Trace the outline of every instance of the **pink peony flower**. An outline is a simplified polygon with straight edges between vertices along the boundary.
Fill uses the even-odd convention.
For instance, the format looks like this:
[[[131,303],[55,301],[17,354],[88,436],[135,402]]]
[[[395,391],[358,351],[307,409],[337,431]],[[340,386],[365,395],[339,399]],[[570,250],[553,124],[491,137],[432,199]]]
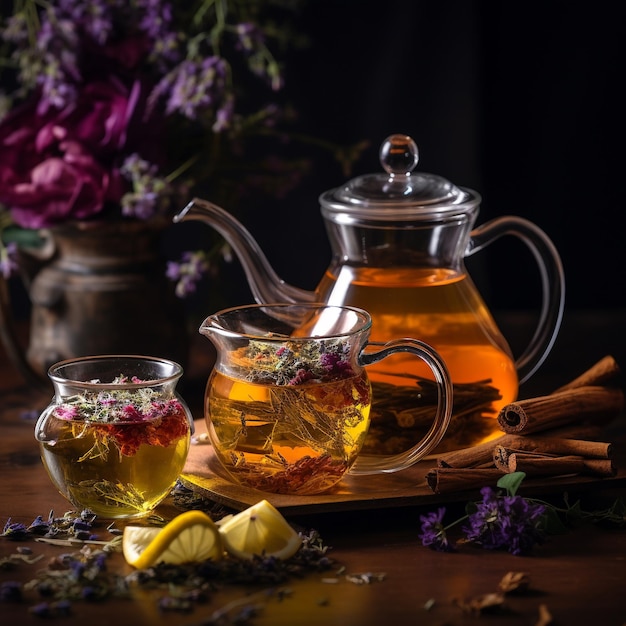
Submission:
[[[107,201],[119,202],[125,190],[120,174],[112,159],[126,145],[128,129],[140,96],[140,88],[137,82],[128,93],[118,81],[99,81],[87,84],[75,104],[64,111],[38,114],[36,100],[28,103],[5,118],[0,125],[0,201],[8,206],[15,222],[24,228],[42,228],[70,219],[84,219],[96,215],[102,211]]]
[[[65,138],[79,141],[100,157],[116,153],[124,148],[126,144],[129,124],[134,114],[141,91],[139,82],[134,82],[129,92],[118,80],[89,82],[81,91],[75,104],[56,114],[53,120],[44,126],[37,135],[37,148],[42,151],[58,140]]]

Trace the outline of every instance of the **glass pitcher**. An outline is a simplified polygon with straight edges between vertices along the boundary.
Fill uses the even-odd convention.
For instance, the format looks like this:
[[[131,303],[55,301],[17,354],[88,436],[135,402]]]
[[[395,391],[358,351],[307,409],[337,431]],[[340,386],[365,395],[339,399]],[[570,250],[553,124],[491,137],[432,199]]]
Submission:
[[[408,468],[429,453],[442,439],[450,422],[452,403],[451,382],[445,364],[430,346],[413,339],[389,341],[376,350],[367,350],[372,321],[367,312],[353,307],[278,304],[242,306],[218,312],[205,319],[199,330],[216,346],[217,360],[206,385],[205,414],[209,436],[218,460],[234,481],[267,492],[302,495],[326,492],[339,482],[346,473],[369,474],[395,472]],[[367,371],[378,363],[400,353],[414,361],[423,362],[435,378],[434,405],[422,407],[429,422],[429,428],[402,454],[365,456],[360,454],[370,425],[371,389]]]

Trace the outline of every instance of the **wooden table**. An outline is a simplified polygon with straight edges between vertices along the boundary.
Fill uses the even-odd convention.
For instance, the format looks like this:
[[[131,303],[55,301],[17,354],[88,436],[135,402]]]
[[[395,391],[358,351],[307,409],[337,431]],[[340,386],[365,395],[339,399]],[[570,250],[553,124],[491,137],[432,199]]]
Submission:
[[[538,624],[539,606],[543,603],[561,626],[597,624],[619,626],[626,624],[626,529],[585,526],[549,539],[528,557],[516,557],[504,552],[492,552],[467,546],[455,554],[439,553],[423,547],[418,537],[420,515],[433,509],[427,505],[378,510],[299,514],[289,520],[305,528],[315,528],[331,548],[330,555],[345,570],[316,573],[286,583],[290,593],[253,596],[254,588],[237,586],[227,587],[212,595],[208,603],[198,605],[192,613],[161,612],[157,601],[162,592],[137,590],[131,599],[73,603],[70,616],[56,619],[56,623],[100,625],[192,625],[205,623],[211,614],[232,601],[261,602],[262,609],[250,624],[279,626],[378,626],[382,624],[467,625],[492,624],[529,625]],[[28,524],[38,515],[47,516],[50,509],[61,515],[70,506],[55,492],[42,466],[33,434],[34,421],[23,418],[23,410],[40,411],[50,398],[28,389],[4,358],[0,370],[0,525],[10,519]],[[548,390],[571,379],[606,354],[612,353],[619,362],[624,350],[617,340],[623,325],[623,312],[607,313],[581,313],[566,315],[562,332],[551,356],[524,395]],[[526,572],[531,586],[529,593],[506,597],[507,611],[498,615],[473,615],[462,612],[456,601],[496,592],[499,581],[508,572]],[[46,557],[37,564],[22,563],[12,570],[0,569],[0,582],[30,580],[45,561],[71,549],[37,543],[22,544],[0,539],[0,559],[14,553],[21,544]],[[0,603],[2,624],[40,624],[42,620],[29,612],[27,603]],[[601,486],[580,494],[585,507],[606,506],[625,493],[623,486],[608,488]],[[202,382],[208,372],[202,371],[202,357],[190,369],[187,397],[192,406],[200,406]],[[363,584],[351,583],[344,574],[384,574],[384,580]],[[626,429],[621,418],[609,431],[617,446],[623,449]],[[132,572],[120,553],[111,556],[109,568],[124,574]],[[169,500],[158,512],[166,518],[180,513]],[[524,333],[518,319],[507,318],[513,332]],[[463,503],[451,506],[461,510]]]

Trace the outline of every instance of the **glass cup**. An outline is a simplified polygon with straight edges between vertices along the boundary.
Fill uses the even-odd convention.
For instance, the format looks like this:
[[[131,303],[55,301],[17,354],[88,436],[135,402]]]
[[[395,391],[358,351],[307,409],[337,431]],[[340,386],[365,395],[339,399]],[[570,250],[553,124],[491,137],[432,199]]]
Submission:
[[[35,436],[40,445],[42,461],[54,485],[76,508],[86,509],[103,518],[137,518],[147,515],[167,496],[184,467],[193,430],[193,420],[189,408],[175,390],[183,371],[179,364],[162,358],[128,355],[105,355],[65,360],[50,367],[48,374],[54,386],[55,396],[40,416],[35,427]]]
[[[346,473],[371,474],[394,472],[409,467],[430,452],[441,440],[449,424],[452,407],[452,386],[446,366],[433,348],[416,339],[398,339],[375,347],[368,342],[372,321],[367,311],[346,306],[276,304],[272,305],[252,305],[228,309],[206,317],[199,331],[211,340],[217,351],[216,363],[207,383],[205,398],[205,415],[210,440],[220,463],[235,482],[267,492],[310,495],[325,492],[338,483]],[[372,391],[365,367],[398,352],[409,353],[427,363],[434,375],[438,396],[431,427],[409,450],[392,456],[359,454],[369,429]]]

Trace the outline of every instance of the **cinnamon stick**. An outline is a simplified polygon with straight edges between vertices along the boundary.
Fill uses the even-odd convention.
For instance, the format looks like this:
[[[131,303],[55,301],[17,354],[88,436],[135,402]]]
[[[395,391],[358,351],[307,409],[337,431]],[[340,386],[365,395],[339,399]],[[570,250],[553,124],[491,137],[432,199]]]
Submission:
[[[556,390],[552,393],[558,393],[566,390],[588,386],[611,386],[619,384],[622,373],[619,366],[615,360],[611,355],[607,355],[579,376]]]
[[[470,447],[441,454],[437,459],[437,466],[426,475],[427,482],[435,493],[444,493],[472,489],[496,482],[503,472],[522,471],[531,475],[593,474],[599,476],[615,476],[616,469],[611,458],[611,444],[599,440],[602,426],[615,417],[624,409],[624,392],[616,386],[620,383],[621,371],[613,357],[608,355],[578,377],[549,395],[510,403],[499,412],[498,421],[505,434],[490,441]]]
[[[492,468],[483,469],[477,468],[433,468],[427,473],[426,478],[427,483],[434,493],[439,494],[481,488],[485,486],[495,486],[500,477],[504,474],[499,470]]]
[[[499,445],[520,449],[524,449],[519,441],[520,438],[529,439],[524,435],[503,435],[495,439],[469,447],[444,453],[438,456],[436,461],[438,467],[451,467],[462,468],[479,467],[493,461],[494,448]],[[593,440],[599,437],[601,431],[598,426],[582,425],[575,424],[553,429],[534,435],[532,441],[551,437],[563,439]]]
[[[504,435],[496,439],[469,447],[444,453],[437,458],[437,466],[441,468],[473,468],[488,463],[492,463],[493,451],[495,446],[499,444],[506,445],[510,435]]]
[[[509,435],[503,442],[496,445],[496,448],[506,448],[515,452],[534,452],[546,455],[571,455],[589,458],[595,458],[606,459],[610,458],[612,451],[612,443],[574,439],[569,439],[554,437],[533,437]]]
[[[623,409],[624,403],[624,395],[622,389],[598,386],[582,386],[544,396],[522,400],[509,404],[502,408],[497,417],[501,429],[508,434],[525,434],[543,431],[558,426],[574,423],[579,423],[590,419],[597,423],[605,423],[618,416]]]
[[[616,469],[611,459],[587,459],[577,456],[561,456],[553,457],[536,454],[513,453],[508,458],[508,472],[523,472],[528,475],[537,475],[552,476],[572,474],[589,474],[606,477],[616,475]]]

